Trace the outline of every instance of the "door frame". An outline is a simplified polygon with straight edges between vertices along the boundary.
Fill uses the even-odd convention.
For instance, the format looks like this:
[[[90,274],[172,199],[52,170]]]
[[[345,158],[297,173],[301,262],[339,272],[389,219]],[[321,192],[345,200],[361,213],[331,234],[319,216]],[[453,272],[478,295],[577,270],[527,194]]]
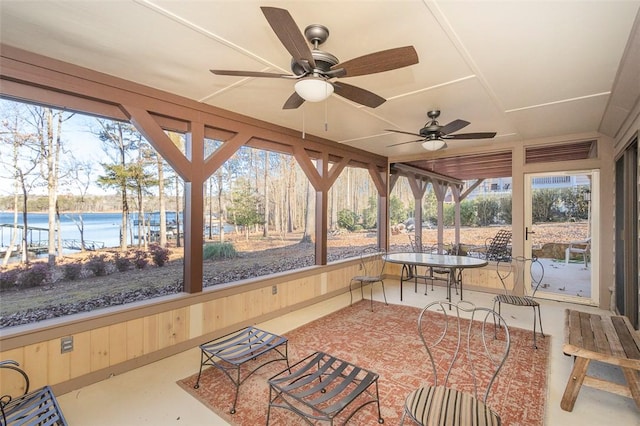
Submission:
[[[554,176],[566,176],[587,175],[591,177],[591,196],[589,221],[591,242],[590,263],[590,278],[591,294],[589,298],[549,292],[545,292],[543,288],[539,288],[535,297],[552,300],[589,305],[598,306],[600,294],[599,285],[600,268],[599,255],[600,227],[598,218],[600,217],[600,169],[590,169],[588,170],[575,170],[529,173],[524,173],[524,224],[523,253],[530,258],[532,253],[532,244],[531,239],[526,238],[526,229],[532,230],[532,183],[534,178]],[[524,275],[525,282],[525,292],[531,293],[531,277],[528,269]]]

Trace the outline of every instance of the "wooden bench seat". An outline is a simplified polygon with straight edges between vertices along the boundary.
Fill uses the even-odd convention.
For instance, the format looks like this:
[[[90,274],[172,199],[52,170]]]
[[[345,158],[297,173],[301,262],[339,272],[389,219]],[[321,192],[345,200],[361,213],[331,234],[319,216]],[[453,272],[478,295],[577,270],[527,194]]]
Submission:
[[[635,330],[627,318],[623,316],[605,316],[567,309],[565,313],[565,340],[562,351],[567,355],[575,357],[574,365],[561,402],[561,408],[566,411],[572,411],[580,389],[584,385],[635,399],[636,406],[640,409],[640,333]],[[588,366],[591,360],[602,362],[620,367],[626,380],[626,385],[587,375]]]

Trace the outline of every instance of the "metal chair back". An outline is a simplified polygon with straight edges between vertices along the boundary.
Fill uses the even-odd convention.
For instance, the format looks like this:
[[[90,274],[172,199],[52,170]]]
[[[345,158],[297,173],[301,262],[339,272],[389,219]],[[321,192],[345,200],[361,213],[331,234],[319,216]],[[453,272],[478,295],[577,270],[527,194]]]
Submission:
[[[477,307],[469,302],[461,301],[457,303],[445,301],[437,301],[429,304],[421,311],[418,320],[418,332],[427,352],[432,372],[433,386],[455,387],[459,391],[470,393],[477,399],[486,403],[493,385],[509,354],[511,342],[508,327],[503,318],[492,309]],[[465,375],[469,382],[460,384],[459,379],[464,379]],[[446,367],[444,371],[438,371],[439,366]],[[457,376],[454,384],[452,378],[452,374]]]
[[[519,293],[521,286],[525,296],[534,297],[544,278],[544,266],[535,255],[530,258],[522,256],[517,256],[510,259],[499,259],[496,264],[496,271],[503,288],[504,294],[508,295],[514,293]],[[524,273],[528,268],[531,279],[531,291],[524,290]],[[510,291],[507,285],[507,279],[511,276],[513,280],[513,286]],[[526,267],[529,262],[529,268]]]
[[[361,257],[362,275],[370,279],[366,281],[379,280],[383,279],[383,273],[386,261],[384,256],[386,252],[383,248],[371,247],[363,250]]]

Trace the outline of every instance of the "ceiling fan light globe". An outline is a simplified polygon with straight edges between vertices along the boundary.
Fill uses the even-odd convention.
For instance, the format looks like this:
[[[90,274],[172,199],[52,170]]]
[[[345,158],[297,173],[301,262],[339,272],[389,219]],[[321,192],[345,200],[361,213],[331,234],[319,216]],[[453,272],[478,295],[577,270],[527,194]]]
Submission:
[[[319,102],[328,98],[334,91],[334,86],[324,79],[312,77],[313,78],[305,78],[300,80],[295,83],[295,92],[306,101],[311,102]]]
[[[423,149],[430,151],[436,151],[442,149],[446,147],[446,142],[440,139],[431,139],[423,142],[422,145]]]

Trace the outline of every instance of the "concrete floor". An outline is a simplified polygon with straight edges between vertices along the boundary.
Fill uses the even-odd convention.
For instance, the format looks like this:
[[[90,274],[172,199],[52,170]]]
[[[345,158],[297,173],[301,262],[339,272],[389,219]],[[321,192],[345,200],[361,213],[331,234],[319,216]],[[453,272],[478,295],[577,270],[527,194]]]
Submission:
[[[175,382],[198,371],[200,358],[199,348],[195,348],[101,382],[59,396],[59,402],[70,425],[98,426],[103,425],[224,425],[228,424],[203,405],[180,388]],[[551,426],[568,426],[613,425],[640,426],[640,411],[631,399],[590,388],[582,387],[573,412],[566,412],[560,409],[560,401],[572,367],[572,358],[562,355],[565,307],[594,312],[600,311],[593,307],[541,300],[543,325],[546,334],[551,340],[551,350],[545,424]],[[349,293],[258,325],[276,333],[284,333],[316,318],[349,305]],[[432,300],[443,300],[446,296],[444,287],[437,287],[426,296],[420,288],[415,294],[410,286],[405,284],[403,304],[421,307]],[[503,306],[502,312],[509,325],[529,329],[533,326],[531,309],[526,309]],[[591,363],[590,372],[618,381],[623,380],[621,373],[615,368]],[[479,306],[492,306],[492,295],[484,293],[465,291],[465,298]],[[386,296],[390,303],[399,303],[399,281],[386,280]],[[376,285],[373,299],[382,301],[381,286]],[[365,297],[369,294],[365,288]]]
[[[591,263],[587,268],[583,262],[572,261],[567,264],[563,261],[558,261],[544,258],[540,260],[544,267],[544,277],[541,286],[538,291],[557,294],[564,297],[565,296],[587,298],[591,298]]]

